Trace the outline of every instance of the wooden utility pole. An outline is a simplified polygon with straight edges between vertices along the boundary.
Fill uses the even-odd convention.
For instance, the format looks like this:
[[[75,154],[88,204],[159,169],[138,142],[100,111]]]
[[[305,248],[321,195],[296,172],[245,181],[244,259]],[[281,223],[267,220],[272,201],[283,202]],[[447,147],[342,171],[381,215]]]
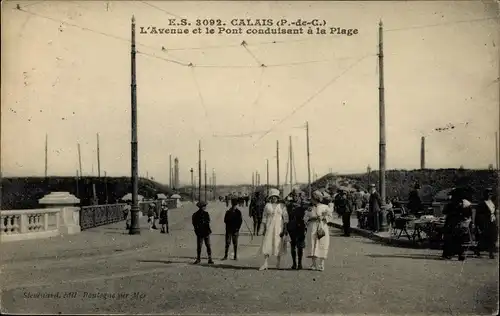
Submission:
[[[422,136],[421,139],[421,149],[420,158],[421,170],[424,170],[425,168],[425,137]]]
[[[496,162],[496,170],[498,173],[500,165],[499,155],[499,151],[498,136],[498,132],[495,132],[495,144]]]
[[[195,191],[194,180],[194,176],[193,172],[194,172],[193,168],[190,169],[191,177],[191,198],[193,203],[195,199]]]
[[[379,139],[379,146],[380,144],[379,153],[379,176],[380,194],[382,205],[386,205],[386,181],[385,177],[386,165],[386,143],[385,120],[385,106],[384,83],[383,43],[383,24],[380,20],[379,27],[379,55],[378,53],[379,61]],[[377,223],[376,227],[380,230],[385,230],[386,227],[384,218],[386,217],[381,215],[381,223]]]
[[[216,191],[217,193],[216,186],[216,176],[215,169],[213,169],[213,177],[212,175],[213,181],[213,193],[215,202],[217,200],[217,196]]]
[[[79,172],[80,171],[76,170],[76,196],[79,197]]]
[[[46,133],[45,142],[45,178],[47,178],[48,172],[48,136]]]
[[[290,192],[292,191],[293,187],[293,157],[292,142],[292,138],[293,137],[289,136],[289,153],[290,167],[289,165],[290,171]]]
[[[266,178],[266,182],[267,194],[269,194],[269,161],[270,160],[266,159],[266,171],[267,175]]]
[[[309,142],[310,144],[309,133],[309,125],[307,121],[306,123],[306,128],[307,146],[307,155],[308,173],[308,192],[309,200],[312,196],[311,178],[310,165],[310,149]]]
[[[139,219],[138,192],[138,140],[137,133],[138,135],[137,126],[137,99],[136,68],[136,55],[135,32],[135,17],[132,15],[131,36],[131,128],[132,132],[131,135],[131,173],[132,195],[131,218],[131,223],[129,233],[130,235],[140,234]]]
[[[201,158],[201,141],[199,141],[199,157],[198,168],[199,173],[198,177],[199,185],[199,190],[198,201],[201,201],[201,193],[202,179],[202,175]]]
[[[252,192],[255,192],[255,174],[256,173],[252,172]]]
[[[282,195],[282,190],[280,188],[280,173],[279,156],[279,142],[277,139],[276,146],[276,150],[277,168],[277,189],[280,190],[280,195]]]
[[[81,152],[80,145],[78,142],[77,146],[78,144],[78,153],[79,163],[79,167],[80,177],[82,177],[83,176],[82,167]]]
[[[172,188],[173,181],[171,180],[173,179],[172,172],[172,155],[169,155],[169,187]]]
[[[108,198],[109,198],[108,194],[107,179],[107,173],[108,172],[104,171],[104,175],[105,189],[105,204],[108,204]]]
[[[207,196],[207,166],[206,159],[204,162],[204,187],[205,195],[204,193],[205,201],[208,201]]]
[[[99,133],[97,133],[97,157],[98,177],[100,178],[101,175],[100,170],[101,170],[100,167],[100,152],[99,137]]]

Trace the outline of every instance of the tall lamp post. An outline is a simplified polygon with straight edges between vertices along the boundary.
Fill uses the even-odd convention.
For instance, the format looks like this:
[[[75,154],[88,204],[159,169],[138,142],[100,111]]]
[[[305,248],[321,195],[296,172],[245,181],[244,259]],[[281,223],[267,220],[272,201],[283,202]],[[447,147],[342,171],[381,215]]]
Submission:
[[[131,24],[131,127],[132,131],[131,140],[131,169],[132,195],[131,218],[131,225],[129,231],[130,235],[140,234],[139,222],[138,191],[138,151],[137,128],[137,96],[136,91],[137,87],[136,82],[136,57],[135,34],[135,17],[132,15]]]
[[[193,172],[194,172],[193,168],[190,169],[191,177],[191,198],[193,203],[195,199],[195,195],[194,180],[194,176]]]

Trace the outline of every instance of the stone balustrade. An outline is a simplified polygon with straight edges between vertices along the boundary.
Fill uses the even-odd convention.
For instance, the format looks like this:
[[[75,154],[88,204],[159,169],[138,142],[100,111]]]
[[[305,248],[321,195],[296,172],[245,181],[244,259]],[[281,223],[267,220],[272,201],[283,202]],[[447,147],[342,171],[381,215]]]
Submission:
[[[56,236],[60,234],[60,221],[59,214],[61,210],[56,208],[52,209],[41,209],[19,210],[4,210],[0,212],[0,242],[33,239],[46,238]]]

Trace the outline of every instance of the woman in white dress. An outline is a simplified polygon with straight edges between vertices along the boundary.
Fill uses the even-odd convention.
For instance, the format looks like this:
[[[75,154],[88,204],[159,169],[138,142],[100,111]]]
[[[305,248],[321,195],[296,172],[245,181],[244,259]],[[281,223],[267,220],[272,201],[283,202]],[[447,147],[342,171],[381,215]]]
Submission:
[[[305,215],[304,219],[307,224],[307,234],[306,239],[309,243],[308,248],[308,255],[312,260],[312,264],[311,269],[314,270],[324,271],[324,264],[325,260],[328,256],[330,236],[328,223],[332,221],[333,214],[329,206],[324,204],[324,196],[319,190],[312,193],[312,199],[311,199],[313,206]],[[318,232],[323,232],[323,236],[318,236]]]
[[[279,270],[280,266],[281,256],[285,254],[284,239],[286,232],[286,225],[288,222],[288,214],[285,206],[279,202],[280,191],[276,189],[271,189],[269,192],[268,201],[264,209],[262,223],[264,227],[263,238],[261,249],[261,252],[264,256],[264,263],[259,270],[268,270],[268,260],[271,255],[277,257],[277,267]]]

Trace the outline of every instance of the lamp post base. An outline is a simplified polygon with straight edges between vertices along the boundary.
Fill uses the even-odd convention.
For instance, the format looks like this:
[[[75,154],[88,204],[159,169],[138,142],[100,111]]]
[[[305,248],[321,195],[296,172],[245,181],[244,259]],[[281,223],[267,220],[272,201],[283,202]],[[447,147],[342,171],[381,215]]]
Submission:
[[[132,207],[131,214],[131,223],[129,231],[129,235],[138,235],[140,234],[139,217],[139,211],[138,207]]]

